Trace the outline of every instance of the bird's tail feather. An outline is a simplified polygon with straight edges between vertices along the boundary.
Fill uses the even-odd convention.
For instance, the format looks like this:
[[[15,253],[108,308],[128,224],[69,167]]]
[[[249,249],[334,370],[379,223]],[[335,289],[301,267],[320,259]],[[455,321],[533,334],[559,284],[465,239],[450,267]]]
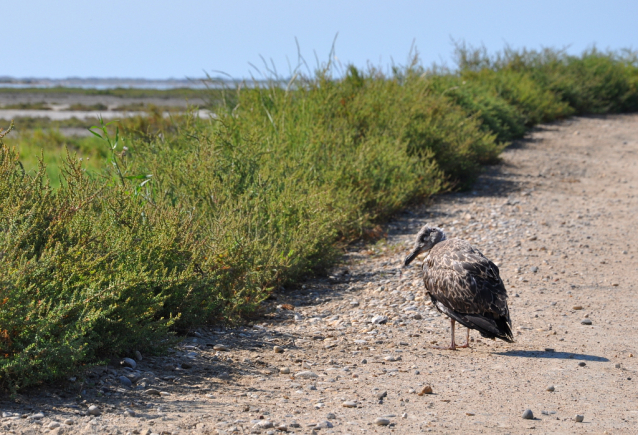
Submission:
[[[476,329],[484,338],[497,338],[510,343],[514,342],[513,336],[509,322],[505,318],[501,317],[496,319],[489,318],[481,315],[469,314],[459,314],[456,320],[465,326],[471,329]]]

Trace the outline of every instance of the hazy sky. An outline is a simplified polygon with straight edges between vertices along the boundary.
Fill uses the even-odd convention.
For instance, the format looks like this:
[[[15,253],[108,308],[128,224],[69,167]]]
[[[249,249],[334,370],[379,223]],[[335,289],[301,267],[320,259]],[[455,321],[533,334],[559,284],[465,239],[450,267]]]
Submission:
[[[71,76],[86,77],[182,78],[203,76],[205,72],[223,71],[234,77],[249,77],[253,70],[249,63],[262,67],[260,56],[273,61],[282,75],[288,76],[288,61],[294,67],[297,63],[297,39],[304,57],[311,66],[316,66],[314,51],[321,61],[326,61],[334,38],[338,34],[335,54],[341,62],[363,66],[368,62],[385,67],[392,62],[405,64],[412,42],[418,49],[424,64],[447,62],[451,66],[452,38],[474,45],[484,44],[490,51],[501,49],[507,44],[515,48],[568,47],[570,52],[578,53],[593,44],[602,49],[638,48],[638,1],[537,0],[533,1],[491,0],[454,1],[450,0],[426,1],[325,0],[317,1],[262,0],[258,1],[120,0],[93,1],[89,0],[0,0],[3,42],[0,76],[65,78]]]

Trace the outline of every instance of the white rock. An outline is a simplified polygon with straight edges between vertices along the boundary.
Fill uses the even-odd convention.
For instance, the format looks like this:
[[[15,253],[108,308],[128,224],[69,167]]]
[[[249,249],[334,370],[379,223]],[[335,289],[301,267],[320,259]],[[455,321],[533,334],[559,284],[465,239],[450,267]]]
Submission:
[[[318,376],[317,374],[311,371],[304,371],[294,374],[295,378],[317,378]]]
[[[350,408],[355,408],[357,406],[356,402],[352,401],[344,401],[342,404],[343,407]]]
[[[371,319],[371,323],[376,324],[385,324],[388,320],[388,316],[378,315],[376,316],[375,316]]]
[[[95,405],[91,405],[88,409],[88,414],[93,415],[100,415],[101,413],[100,409],[96,406]]]

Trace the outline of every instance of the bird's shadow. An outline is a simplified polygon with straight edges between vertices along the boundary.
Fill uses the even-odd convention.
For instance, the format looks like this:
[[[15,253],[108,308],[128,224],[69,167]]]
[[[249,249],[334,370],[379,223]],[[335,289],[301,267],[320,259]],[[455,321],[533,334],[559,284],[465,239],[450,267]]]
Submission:
[[[569,359],[600,362],[609,362],[608,358],[592,355],[575,353],[565,352],[532,351],[526,350],[512,350],[504,352],[498,352],[494,354],[513,357],[536,358],[559,359]]]

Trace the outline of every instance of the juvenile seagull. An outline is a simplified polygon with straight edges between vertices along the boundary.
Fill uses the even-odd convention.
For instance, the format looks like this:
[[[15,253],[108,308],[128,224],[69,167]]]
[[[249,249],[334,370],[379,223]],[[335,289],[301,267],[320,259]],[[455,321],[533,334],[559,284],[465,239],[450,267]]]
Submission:
[[[498,338],[510,343],[514,341],[511,329],[511,322],[507,302],[507,293],[499,274],[499,268],[478,250],[462,239],[447,239],[445,233],[439,228],[425,226],[417,234],[414,249],[404,260],[404,266],[409,265],[421,252],[429,252],[423,264],[423,273],[425,286],[434,306],[442,313],[451,318],[451,346],[447,349],[454,350],[458,347],[469,347],[469,331],[474,328],[484,337],[493,339]],[[465,346],[457,346],[455,342],[455,322],[459,322],[468,328]]]

